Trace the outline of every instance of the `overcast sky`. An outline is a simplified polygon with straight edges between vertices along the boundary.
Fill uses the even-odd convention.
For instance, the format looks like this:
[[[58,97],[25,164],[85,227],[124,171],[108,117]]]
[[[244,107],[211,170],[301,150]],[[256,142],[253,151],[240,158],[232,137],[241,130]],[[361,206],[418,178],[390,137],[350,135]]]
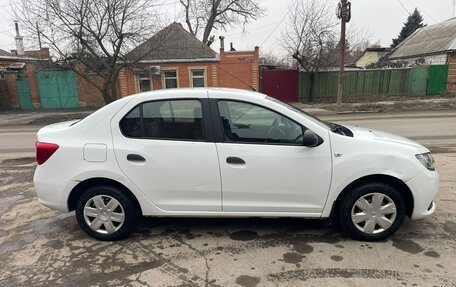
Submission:
[[[426,24],[432,24],[443,21],[452,17],[453,0],[352,0],[352,20],[349,24],[365,30],[370,34],[372,43],[379,41],[382,45],[389,46],[391,39],[397,36],[408,15],[407,11],[402,7],[401,2],[411,13],[416,6],[424,16]],[[267,10],[266,15],[246,27],[246,31],[244,34],[241,27],[223,31],[213,31],[217,39],[221,34],[225,35],[227,46],[232,41],[237,50],[251,49],[255,46],[260,46],[260,52],[273,51],[278,54],[283,54],[280,44],[281,34],[286,25],[287,21],[280,22],[287,14],[291,0],[263,0],[263,5]],[[14,49],[14,20],[9,11],[9,0],[0,0],[0,48],[6,50]],[[162,8],[166,11],[170,21],[179,21],[179,0],[163,0],[168,4]],[[215,49],[219,48],[218,40],[211,46]],[[336,6],[337,0],[320,0],[332,2]]]

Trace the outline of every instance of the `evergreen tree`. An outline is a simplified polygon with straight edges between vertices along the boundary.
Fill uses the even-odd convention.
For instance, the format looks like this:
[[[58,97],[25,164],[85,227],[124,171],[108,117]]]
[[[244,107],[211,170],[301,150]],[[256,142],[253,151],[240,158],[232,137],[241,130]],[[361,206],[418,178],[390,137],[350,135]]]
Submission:
[[[416,30],[425,26],[423,23],[423,17],[416,7],[414,11],[414,12],[410,15],[405,23],[398,37],[398,38],[393,39],[393,42],[391,46],[393,48],[400,44],[402,42],[408,37],[416,31]]]

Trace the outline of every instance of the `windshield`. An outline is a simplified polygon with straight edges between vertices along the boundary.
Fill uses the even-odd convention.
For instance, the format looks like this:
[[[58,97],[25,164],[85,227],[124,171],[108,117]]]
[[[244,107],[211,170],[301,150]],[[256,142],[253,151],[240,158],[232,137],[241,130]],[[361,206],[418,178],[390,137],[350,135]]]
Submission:
[[[267,96],[266,99],[278,104],[279,104],[284,107],[288,108],[288,109],[300,114],[301,115],[322,127],[326,129],[332,130],[332,128],[331,124],[322,120],[321,120],[314,116],[304,111],[293,106],[271,97]]]

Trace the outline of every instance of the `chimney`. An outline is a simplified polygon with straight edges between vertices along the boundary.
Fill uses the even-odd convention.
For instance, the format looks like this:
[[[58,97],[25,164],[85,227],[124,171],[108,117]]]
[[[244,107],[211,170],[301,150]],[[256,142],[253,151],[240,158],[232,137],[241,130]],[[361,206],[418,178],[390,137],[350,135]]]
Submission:
[[[17,54],[18,56],[22,56],[25,54],[24,49],[23,42],[23,38],[24,37],[20,36],[19,30],[18,21],[15,21],[16,36],[15,37],[16,46]]]
[[[220,41],[220,50],[224,50],[224,41],[225,37],[223,36],[221,36],[219,37]]]
[[[50,59],[50,55],[49,48],[42,48],[41,51],[41,58],[44,59]]]

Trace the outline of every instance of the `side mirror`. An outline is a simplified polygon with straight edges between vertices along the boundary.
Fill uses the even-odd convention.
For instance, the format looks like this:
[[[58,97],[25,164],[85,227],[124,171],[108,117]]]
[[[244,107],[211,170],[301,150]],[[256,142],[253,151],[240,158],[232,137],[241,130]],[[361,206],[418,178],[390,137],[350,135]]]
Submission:
[[[304,131],[303,138],[303,146],[310,147],[316,147],[322,144],[323,143],[323,139],[321,138],[311,130],[308,129]]]

